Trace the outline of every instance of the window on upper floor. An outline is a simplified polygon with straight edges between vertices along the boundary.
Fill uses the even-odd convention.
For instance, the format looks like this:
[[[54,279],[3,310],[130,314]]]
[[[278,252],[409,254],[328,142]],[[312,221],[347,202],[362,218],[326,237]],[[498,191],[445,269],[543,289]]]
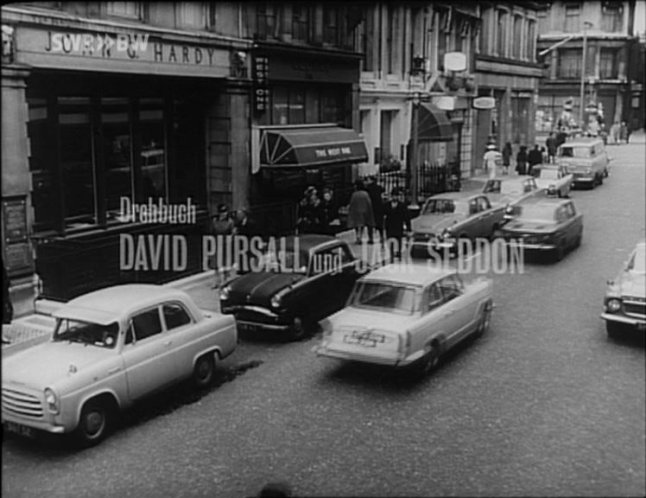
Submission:
[[[557,78],[572,79],[580,78],[581,74],[581,68],[582,58],[581,49],[560,49],[558,55]]]
[[[374,13],[372,9],[366,8],[363,13],[363,18],[361,22],[360,47],[361,52],[363,53],[362,66],[362,71],[370,71],[374,70],[374,66],[373,51],[375,30],[374,27]]]
[[[339,14],[340,16],[339,8],[332,5],[324,5],[323,10],[323,41],[328,44],[337,46],[339,42]]]
[[[599,71],[599,77],[602,79],[615,79],[617,76],[617,49],[600,48]]]
[[[397,5],[388,4],[388,9],[387,22],[388,24],[386,46],[387,58],[387,74],[393,74],[397,72],[397,61],[399,54],[398,47],[397,47],[400,41],[397,36],[398,34],[399,12]]]
[[[255,35],[261,39],[275,38],[277,36],[278,22],[278,12],[279,6],[268,2],[264,3],[260,3],[256,5],[256,26]]]
[[[512,49],[512,55],[514,59],[520,59],[522,55],[522,48],[524,45],[522,42],[522,30],[523,18],[516,14],[513,18],[513,40],[511,41]]]
[[[536,57],[536,40],[537,36],[536,31],[536,21],[532,20],[527,20],[526,42],[524,45],[526,48],[526,52],[523,57],[530,61],[534,61]]]
[[[188,28],[203,29],[205,28],[206,20],[205,4],[201,2],[178,2],[175,4],[176,26],[179,28]]]
[[[617,2],[605,1],[602,4],[602,8],[601,29],[606,32],[617,32],[622,30],[623,24],[623,9],[621,3]]]
[[[507,31],[508,15],[507,11],[503,10],[498,10],[496,14],[496,54],[501,57],[507,56],[507,49],[508,45],[507,40]]]
[[[570,33],[578,32],[581,28],[580,23],[580,15],[581,7],[580,3],[576,2],[577,3],[566,3],[565,6],[564,27],[564,31]]]
[[[310,39],[310,28],[312,16],[309,4],[305,3],[295,3],[292,7],[292,39],[304,42],[308,42]]]
[[[106,7],[106,12],[108,16],[112,16],[125,18],[136,19],[136,20],[141,19],[142,15],[142,7],[141,3],[137,2],[107,2]]]
[[[491,54],[490,36],[492,31],[491,25],[491,21],[493,10],[491,7],[482,7],[481,14],[481,25],[479,35],[479,49],[480,53],[485,54]]]

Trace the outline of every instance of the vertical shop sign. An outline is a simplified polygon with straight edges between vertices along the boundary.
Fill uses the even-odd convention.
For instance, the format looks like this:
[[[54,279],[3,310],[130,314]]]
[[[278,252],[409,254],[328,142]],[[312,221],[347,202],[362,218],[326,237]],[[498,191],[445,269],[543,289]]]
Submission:
[[[269,61],[267,56],[255,55],[253,61],[253,74],[254,96],[253,102],[255,115],[261,115],[265,113],[269,104],[269,91],[267,83],[268,79]]]

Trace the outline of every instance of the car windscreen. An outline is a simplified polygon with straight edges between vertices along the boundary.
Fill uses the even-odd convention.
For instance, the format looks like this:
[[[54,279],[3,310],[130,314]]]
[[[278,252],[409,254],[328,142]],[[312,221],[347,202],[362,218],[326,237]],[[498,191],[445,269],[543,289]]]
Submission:
[[[405,314],[412,314],[415,309],[416,292],[414,287],[407,286],[400,284],[362,281],[357,283],[349,301],[349,305],[361,308],[367,308]]]
[[[452,199],[430,199],[424,207],[422,214],[446,214],[457,213],[464,214],[468,213],[468,206],[465,202],[455,201]]]
[[[303,250],[296,250],[293,248],[288,248],[285,250],[279,248],[275,250],[270,249],[264,253],[263,269],[276,272],[285,273],[306,273],[309,261],[309,255],[307,251]]]
[[[591,156],[590,151],[590,147],[587,146],[583,147],[562,147],[559,156],[562,157],[589,158]]]
[[[646,273],[646,246],[638,246],[630,262],[629,261],[628,269],[633,272],[642,274]]]
[[[66,341],[79,343],[106,348],[114,348],[117,342],[119,327],[117,323],[112,323],[108,325],[104,325],[65,318],[59,318],[54,332],[53,341]]]
[[[540,178],[543,179],[547,179],[551,180],[554,179],[558,179],[558,171],[555,169],[542,169],[540,172]]]
[[[556,218],[555,214],[555,210],[553,206],[529,205],[525,205],[520,207],[520,211],[518,218],[526,221],[530,220],[537,221],[554,221]]]

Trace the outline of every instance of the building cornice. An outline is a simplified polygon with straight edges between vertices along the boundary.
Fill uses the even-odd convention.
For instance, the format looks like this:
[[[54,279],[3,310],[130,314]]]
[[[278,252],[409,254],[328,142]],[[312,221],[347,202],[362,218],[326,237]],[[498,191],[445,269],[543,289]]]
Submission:
[[[63,12],[10,6],[2,6],[1,11],[4,24],[26,25],[43,28],[47,27],[51,28],[74,29],[93,31],[99,31],[103,33],[119,34],[125,31],[144,33],[151,35],[178,42],[193,43],[199,43],[247,50],[251,48],[253,41],[241,38],[231,37],[205,31],[187,31],[160,27],[142,23],[82,17]]]
[[[541,65],[536,63],[499,58],[499,57],[483,55],[476,55],[475,60],[475,65],[476,73],[493,73],[542,78],[543,74],[543,69]]]

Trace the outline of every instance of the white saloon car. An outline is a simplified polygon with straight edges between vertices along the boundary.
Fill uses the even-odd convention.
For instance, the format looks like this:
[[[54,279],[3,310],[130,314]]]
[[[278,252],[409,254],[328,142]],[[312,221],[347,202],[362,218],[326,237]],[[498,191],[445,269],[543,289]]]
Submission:
[[[572,188],[574,176],[568,172],[567,168],[561,165],[549,164],[542,164],[538,170],[538,177],[536,178],[536,182],[540,189],[544,189],[547,195],[555,195],[559,197],[568,197]]]
[[[320,322],[323,329],[322,342],[313,349],[320,356],[400,367],[410,366],[422,374],[426,374],[436,366],[441,355],[467,337],[480,335],[487,330],[493,305],[491,280],[482,278],[466,285],[455,270],[435,268],[429,265],[413,264],[404,266],[395,264],[385,266],[368,274],[357,281],[346,308]]]
[[[214,377],[215,360],[224,358],[233,352],[237,343],[237,331],[234,317],[200,310],[185,292],[168,287],[146,284],[127,284],[102,289],[74,299],[55,311],[56,325],[51,340],[2,360],[2,421],[6,430],[23,434],[33,434],[33,429],[54,433],[72,433],[85,445],[95,444],[102,440],[118,412],[144,396],[167,386],[192,377],[198,388],[210,384]]]

